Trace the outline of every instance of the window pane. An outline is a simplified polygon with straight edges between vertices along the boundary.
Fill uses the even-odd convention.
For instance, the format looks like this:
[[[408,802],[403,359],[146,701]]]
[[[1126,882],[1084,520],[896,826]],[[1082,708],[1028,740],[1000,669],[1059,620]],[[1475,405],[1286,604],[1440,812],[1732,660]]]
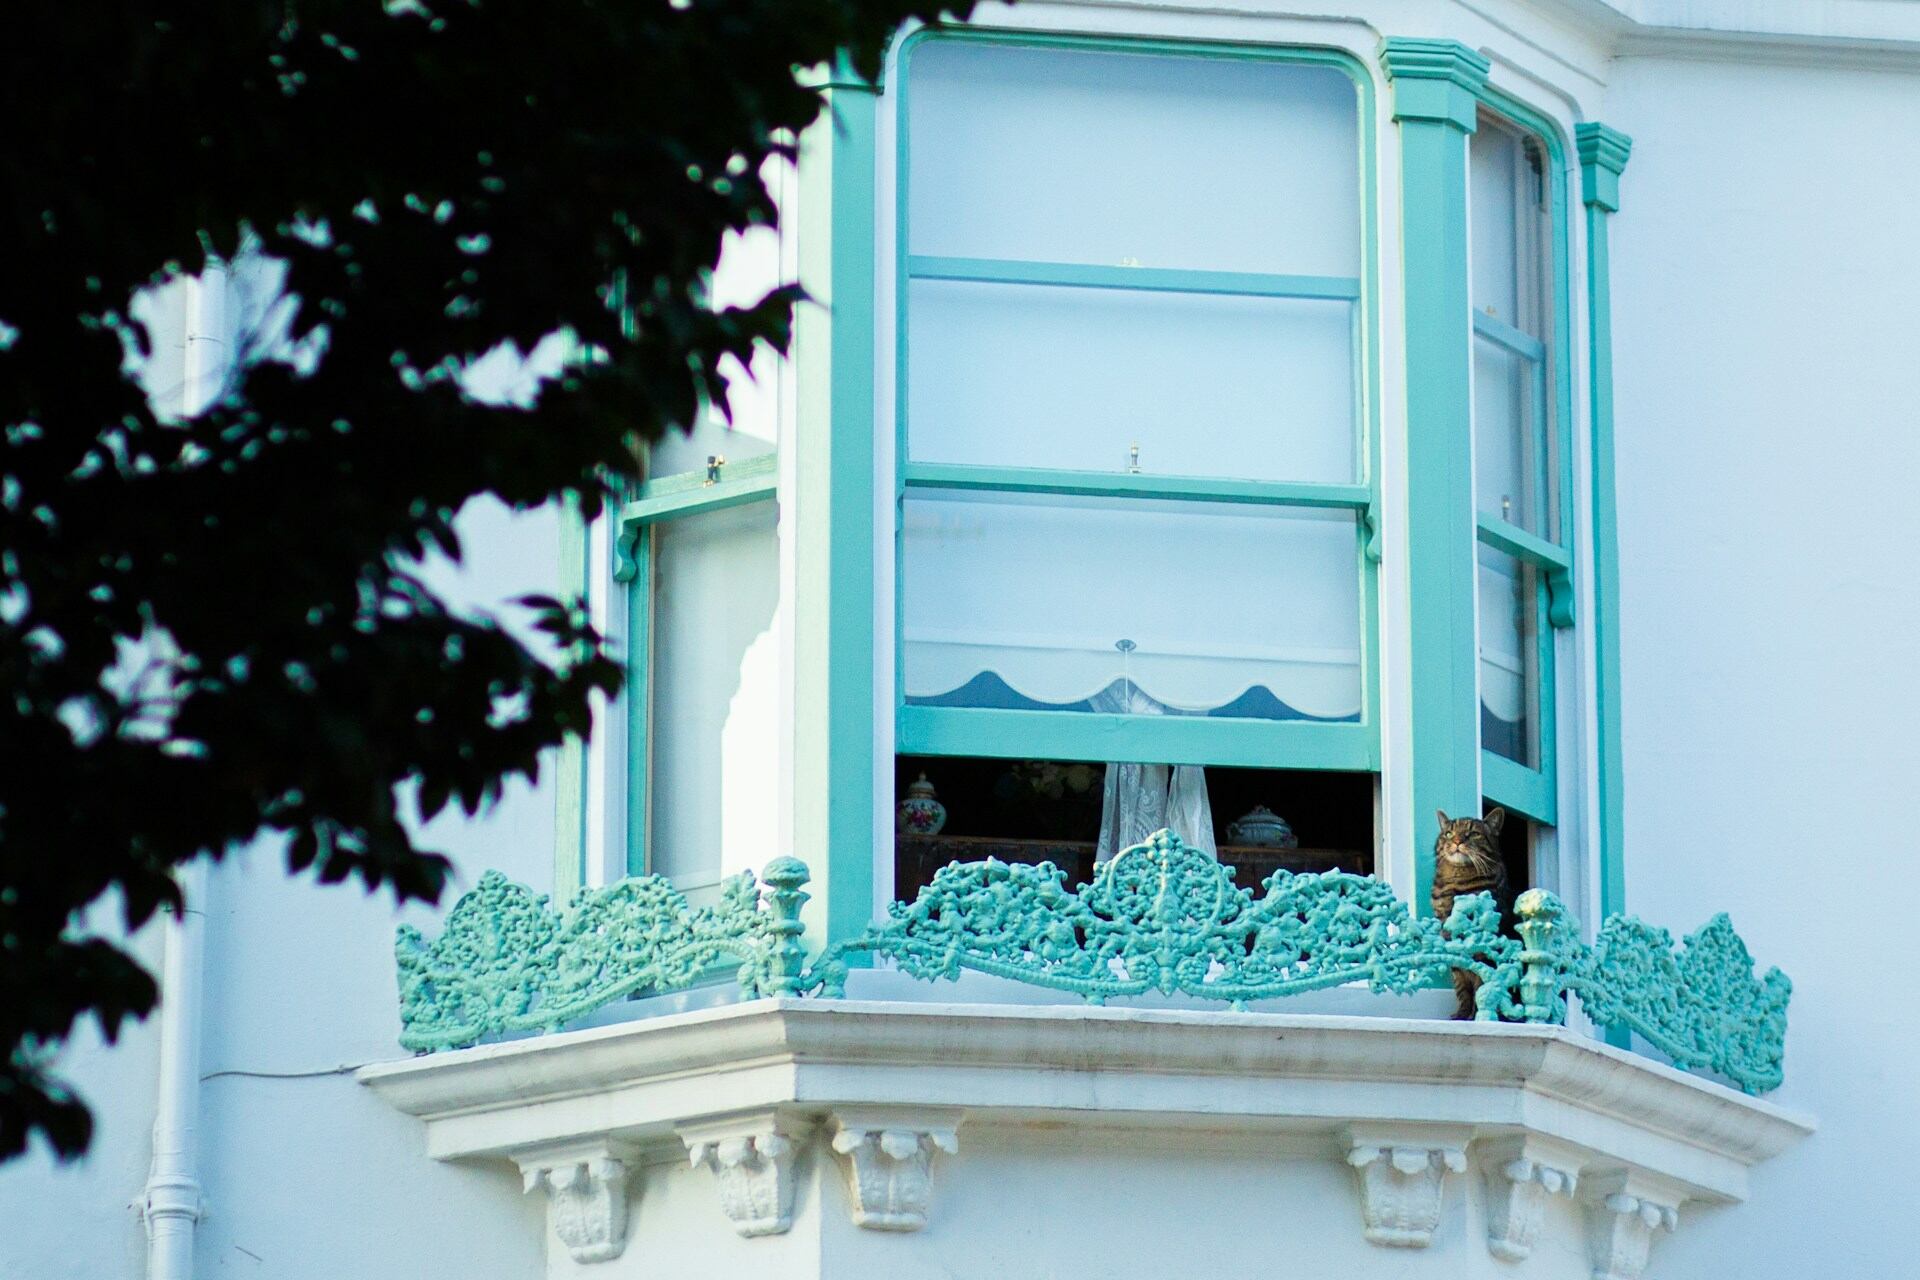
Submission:
[[[1257,61],[1027,48],[938,39],[915,48],[910,64],[910,245],[915,254],[1352,277],[1360,275],[1356,89],[1339,70]]]
[[[746,362],[723,356],[720,367],[728,389],[725,406],[707,405],[689,431],[669,430],[649,447],[647,472],[651,478],[703,470],[710,455],[736,462],[775,451],[784,401],[792,393],[789,361],[767,346],[756,347]],[[726,233],[707,293],[714,307],[748,307],[760,301],[770,291],[795,279],[795,245],[792,227],[797,215],[797,175],[791,161],[770,157],[760,173],[779,214],[779,224]]]
[[[1541,693],[1539,629],[1539,582],[1535,569],[1513,557],[1484,545],[1479,547],[1479,648],[1482,748],[1534,769],[1540,768],[1539,734]]]
[[[1359,549],[1355,518],[1348,512],[1310,512],[1229,504],[977,494],[908,495],[904,517],[904,670],[907,701],[919,704],[1250,717],[1356,719],[1361,709]]]
[[[774,798],[778,787],[778,651],[774,622],[778,590],[778,560],[773,503],[759,503],[658,524],[654,530],[650,731],[645,742],[649,760],[650,870],[696,883],[712,879],[722,870],[758,866],[777,845]]]
[[[1470,240],[1472,303],[1476,318],[1474,370],[1474,435],[1477,507],[1482,513],[1501,518],[1549,540],[1560,540],[1552,487],[1550,403],[1547,394],[1547,362],[1551,339],[1550,238],[1547,233],[1544,153],[1537,142],[1494,117],[1483,115],[1471,143]]]
[[[1551,536],[1538,510],[1537,500],[1544,487],[1544,463],[1538,444],[1544,434],[1537,424],[1543,390],[1539,365],[1481,334],[1474,339],[1475,470],[1477,510],[1543,536]]]
[[[1474,309],[1536,335],[1531,316],[1522,313],[1523,276],[1532,264],[1522,264],[1524,223],[1527,211],[1522,196],[1531,178],[1520,136],[1484,118],[1470,143],[1472,292]]]
[[[1351,483],[1357,472],[1350,302],[1142,292],[1125,290],[921,280],[910,285],[912,316],[909,404],[910,455],[916,460],[1123,472],[1138,444],[1140,469],[1150,473]]]

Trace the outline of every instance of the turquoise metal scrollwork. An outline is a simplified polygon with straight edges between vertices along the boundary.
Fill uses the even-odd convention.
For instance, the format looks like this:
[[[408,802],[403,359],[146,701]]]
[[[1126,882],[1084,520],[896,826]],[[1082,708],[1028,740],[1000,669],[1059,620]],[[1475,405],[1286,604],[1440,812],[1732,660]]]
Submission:
[[[1462,896],[1445,922],[1414,917],[1383,882],[1355,875],[1274,873],[1256,894],[1235,884],[1228,869],[1164,831],[1101,866],[1091,883],[1071,889],[1053,864],[955,863],[941,869],[913,903],[894,903],[885,922],[825,949],[809,968],[801,912],[809,870],[795,858],[775,859],[758,882],[749,872],[727,882],[717,903],[697,909],[660,877],[637,877],[578,894],[565,912],[494,872],[456,904],[439,939],[402,926],[397,941],[403,1046],[419,1051],[458,1047],[515,1031],[553,1030],[630,994],[690,987],[727,960],[745,997],[843,994],[851,954],[874,954],[918,979],[953,979],[967,969],[1075,994],[1093,1002],[1152,994],[1183,994],[1243,1008],[1246,1004],[1359,982],[1378,992],[1406,993],[1443,981],[1448,968],[1479,973],[1478,1019],[1562,1024],[1572,995],[1595,1023],[1630,1029],[1681,1066],[1712,1071],[1752,1094],[1780,1085],[1791,982],[1776,968],[1756,979],[1750,954],[1722,914],[1675,948],[1669,934],[1628,916],[1612,915],[1589,946],[1560,900],[1544,890],[1529,890],[1514,906],[1517,940],[1502,933],[1495,905],[1486,895]]]
[[[400,926],[396,940],[403,1047],[419,1052],[473,1045],[489,1036],[528,1030],[554,1031],[596,1009],[636,993],[688,988],[725,960],[739,961],[736,980],[747,997],[796,993],[804,958],[799,912],[809,871],[798,859],[780,858],[765,868],[765,897],[751,872],[727,880],[716,903],[696,909],[662,877],[637,877],[578,893],[564,913],[552,910],[547,899],[491,870],[456,904],[440,937],[429,944],[413,926]]]
[[[1576,927],[1557,898],[1541,890],[1531,890],[1516,902],[1517,929],[1523,938],[1521,1000],[1528,1021],[1565,1021],[1567,994],[1577,995],[1587,1016],[1601,1025],[1630,1029],[1682,1067],[1712,1070],[1751,1094],[1769,1091],[1782,1084],[1784,1045],[1792,982],[1776,967],[1756,980],[1753,961],[1726,914],[1718,914],[1685,939],[1677,954],[1669,932],[1619,914],[1608,917],[1591,947],[1579,942]]]
[[[945,866],[912,904],[893,903],[888,922],[829,950],[813,971],[828,995],[839,993],[847,973],[842,957],[856,952],[885,956],[914,977],[955,978],[964,968],[1077,994],[1097,1004],[1116,997],[1178,993],[1244,1005],[1362,981],[1378,992],[1411,993],[1454,967],[1472,969],[1484,977],[1479,1017],[1491,1020],[1512,1013],[1512,999],[1496,975],[1512,965],[1518,944],[1499,934],[1497,909],[1485,894],[1461,898],[1448,921],[1415,919],[1384,882],[1339,872],[1304,876],[1276,871],[1259,899],[1235,884],[1228,868],[1164,830],[1099,867],[1091,884],[1068,891],[1061,871],[1050,863],[1022,865],[989,861]]]

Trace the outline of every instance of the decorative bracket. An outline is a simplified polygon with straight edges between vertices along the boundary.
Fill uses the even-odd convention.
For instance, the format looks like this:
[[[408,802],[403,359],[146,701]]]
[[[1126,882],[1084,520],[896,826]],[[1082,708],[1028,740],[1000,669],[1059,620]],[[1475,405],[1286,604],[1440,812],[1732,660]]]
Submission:
[[[793,1163],[811,1125],[806,1119],[777,1113],[760,1114],[679,1127],[678,1133],[685,1144],[691,1166],[711,1168],[718,1187],[722,1210],[741,1236],[750,1237],[784,1233],[793,1226]]]
[[[1564,629],[1572,627],[1576,620],[1576,596],[1570,567],[1555,566],[1546,569],[1544,574],[1548,597],[1548,622],[1554,629]]]
[[[1357,1128],[1349,1132],[1348,1161],[1359,1177],[1366,1240],[1374,1244],[1406,1248],[1428,1247],[1440,1221],[1446,1173],[1464,1171],[1470,1131],[1453,1131],[1437,1127],[1412,1129],[1374,1130]]]
[[[1572,1197],[1577,1189],[1582,1157],[1578,1151],[1547,1139],[1532,1137],[1489,1140],[1476,1147],[1487,1189],[1488,1249],[1494,1256],[1507,1261],[1522,1261],[1530,1256],[1541,1226],[1546,1199],[1557,1194]]]
[[[639,522],[623,521],[621,529],[614,542],[612,577],[618,583],[632,583],[639,577],[639,541],[647,536],[647,526]]]
[[[575,1262],[583,1264],[618,1259],[626,1244],[627,1206],[627,1167],[620,1155],[604,1144],[518,1156],[525,1191],[546,1190],[549,1225]]]
[[[1615,1172],[1589,1181],[1589,1236],[1594,1280],[1639,1280],[1646,1269],[1655,1232],[1672,1232],[1678,1225],[1678,1208],[1684,1197],[1672,1189],[1635,1172]]]
[[[910,1232],[926,1227],[931,1196],[931,1164],[936,1153],[956,1154],[959,1112],[916,1109],[912,1112],[836,1112],[832,1149],[844,1158],[853,1220],[858,1227],[874,1230]]]

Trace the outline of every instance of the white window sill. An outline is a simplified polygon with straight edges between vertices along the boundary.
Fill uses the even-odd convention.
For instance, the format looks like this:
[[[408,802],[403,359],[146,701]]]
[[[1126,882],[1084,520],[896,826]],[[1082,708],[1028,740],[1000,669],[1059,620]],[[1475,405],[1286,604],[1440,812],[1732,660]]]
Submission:
[[[424,1120],[430,1157],[518,1163],[530,1188],[548,1188],[553,1226],[577,1263],[622,1256],[628,1199],[692,1194],[685,1182],[716,1181],[726,1218],[637,1217],[635,1238],[661,1235],[633,1254],[719,1245],[676,1238],[716,1226],[743,1266],[771,1260],[761,1236],[786,1234],[798,1216],[841,1213],[838,1222],[899,1233],[943,1218],[929,1173],[980,1193],[956,1194],[956,1216],[1023,1169],[1037,1177],[1032,1135],[1045,1134],[1043,1152],[1082,1150],[1068,1168],[1085,1177],[1089,1156],[1125,1160],[1099,1181],[1146,1176],[1194,1186],[1194,1155],[1208,1151],[1210,1195],[1254,1209],[1283,1166],[1297,1173],[1331,1159],[1348,1165],[1362,1226],[1372,1244],[1460,1251],[1463,1274],[1491,1274],[1556,1231],[1582,1233],[1598,1277],[1635,1277],[1654,1238],[1674,1227],[1686,1203],[1734,1204],[1747,1198],[1749,1170],[1813,1131],[1810,1119],[1558,1027],[1288,1013],[780,998],[747,1002],[371,1066],[359,1078],[396,1109]],[[838,1258],[824,1243],[796,1275],[857,1274],[857,1253]],[[1094,1239],[1103,1205],[1083,1184],[1052,1208],[1077,1212]],[[1439,1229],[1462,1211],[1475,1218],[1472,1230]],[[864,1235],[813,1224],[822,1241]],[[995,1224],[952,1222],[941,1231],[995,1230]],[[1179,1234],[1185,1221],[1170,1208],[1160,1230]],[[1192,1248],[1218,1244],[1195,1223]]]

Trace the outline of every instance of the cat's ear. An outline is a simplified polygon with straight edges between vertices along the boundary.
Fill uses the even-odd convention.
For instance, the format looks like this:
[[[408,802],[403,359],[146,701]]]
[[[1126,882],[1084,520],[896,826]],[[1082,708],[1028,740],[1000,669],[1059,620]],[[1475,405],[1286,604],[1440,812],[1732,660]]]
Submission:
[[[1440,826],[1443,831],[1450,826],[1452,820],[1445,814],[1444,810],[1437,809],[1436,812]]]
[[[1506,815],[1504,809],[1497,806],[1486,814],[1483,820],[1490,834],[1498,837],[1503,827]]]

